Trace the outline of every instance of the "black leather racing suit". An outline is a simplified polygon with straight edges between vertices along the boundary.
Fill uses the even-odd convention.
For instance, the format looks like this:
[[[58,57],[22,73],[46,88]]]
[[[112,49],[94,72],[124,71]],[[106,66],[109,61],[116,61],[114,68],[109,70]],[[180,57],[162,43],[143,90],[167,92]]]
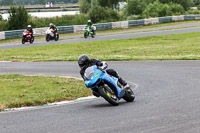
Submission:
[[[33,37],[33,32],[32,28],[27,28],[27,32],[28,30],[31,34],[30,33],[31,36],[31,40]]]
[[[58,30],[56,26],[54,25],[49,28],[54,30],[54,37],[55,37]]]
[[[124,81],[114,69],[106,69],[106,72],[110,75],[115,77],[118,78],[119,83],[124,86],[127,84],[126,81]],[[100,60],[94,59],[90,59],[90,63],[89,66],[97,65],[98,66],[102,66],[102,62]],[[87,68],[88,67],[85,68],[80,70],[80,73],[83,79],[84,79],[84,75],[85,71]]]

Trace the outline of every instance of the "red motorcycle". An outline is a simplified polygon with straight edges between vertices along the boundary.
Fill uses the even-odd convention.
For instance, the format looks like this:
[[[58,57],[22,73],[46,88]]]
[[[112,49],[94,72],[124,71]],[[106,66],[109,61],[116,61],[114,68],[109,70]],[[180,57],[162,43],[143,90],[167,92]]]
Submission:
[[[22,44],[26,44],[24,43],[27,42],[33,43],[34,41],[34,37],[31,38],[31,32],[30,32],[26,30],[23,32],[22,40]]]

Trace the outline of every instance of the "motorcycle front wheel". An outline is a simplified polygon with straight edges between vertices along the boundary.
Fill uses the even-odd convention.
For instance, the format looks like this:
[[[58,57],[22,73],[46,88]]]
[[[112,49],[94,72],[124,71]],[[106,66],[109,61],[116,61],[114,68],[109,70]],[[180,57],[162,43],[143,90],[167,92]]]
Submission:
[[[50,37],[49,33],[47,36],[46,34],[46,41],[49,42],[50,38]]]
[[[26,39],[23,37],[22,40],[22,44],[25,44]]]
[[[87,38],[88,37],[88,33],[84,32],[84,38]]]
[[[116,106],[120,103],[117,102],[119,101],[117,97],[113,92],[112,94],[109,90],[108,91],[106,87],[100,87],[99,90],[100,95],[108,102],[112,105],[115,106]]]
[[[125,91],[125,95],[124,95],[123,99],[128,102],[133,102],[135,98],[134,92],[133,92],[131,88],[129,88],[129,89]]]

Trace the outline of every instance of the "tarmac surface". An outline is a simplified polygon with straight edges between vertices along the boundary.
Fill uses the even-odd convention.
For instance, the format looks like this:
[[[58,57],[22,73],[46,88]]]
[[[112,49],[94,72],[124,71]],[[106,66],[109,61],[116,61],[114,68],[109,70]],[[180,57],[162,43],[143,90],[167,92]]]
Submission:
[[[134,102],[128,103],[121,99],[119,106],[114,107],[109,104],[102,98],[97,98],[63,105],[46,107],[37,107],[33,109],[28,109],[17,111],[0,112],[0,133],[67,133],[105,133],[109,132],[122,133],[187,133],[200,133],[200,81],[200,61],[121,61],[119,62],[108,62],[109,68],[113,68],[118,71],[121,76],[129,83],[135,92],[136,98]],[[57,76],[64,76],[80,78],[78,65],[77,62],[0,62],[0,74],[13,74],[34,75]],[[146,31],[138,33],[128,33],[118,34],[114,33],[114,35],[109,34],[105,34],[105,36],[98,36],[94,39],[90,38],[86,39],[75,36],[75,39],[61,40],[57,42],[51,41],[50,43],[37,41],[33,44],[22,45],[21,43],[0,44],[0,49],[8,49],[47,45],[61,44],[66,43],[72,43],[119,39],[125,39],[137,37],[158,35],[162,35],[193,32],[200,31],[200,27],[194,27],[192,28],[177,29],[158,31]]]
[[[107,103],[104,99],[100,98],[79,102],[72,104],[66,104],[61,106],[45,107],[37,108],[29,110],[5,112],[0,112],[0,133],[20,133],[24,132],[35,133],[56,133],[60,132],[73,133],[91,133],[95,132],[100,133],[110,132],[125,133],[173,133],[196,133],[200,132],[200,97],[200,81],[200,61],[133,61],[125,62],[108,62],[109,68],[113,68],[118,71],[121,76],[128,81],[130,85],[136,84],[138,86],[134,90],[136,97],[136,102],[128,103],[123,100],[122,99],[118,107],[114,107]],[[61,76],[66,76],[79,77],[79,69],[76,62],[0,62],[0,74],[11,74],[38,75]]]
[[[29,43],[22,45],[21,41],[17,42],[6,43],[0,44],[0,49],[5,49],[20,48],[38,46],[50,45],[61,44],[75,43],[86,42],[100,41],[107,40],[112,40],[127,39],[139,37],[150,36],[165,35],[172,34],[187,33],[194,32],[198,32],[200,31],[200,27],[190,27],[192,26],[200,26],[200,24],[198,21],[197,23],[193,23],[178,25],[168,26],[153,28],[137,30],[133,30],[117,32],[103,33],[98,34],[98,30],[97,32],[97,36],[94,38],[90,38],[84,39],[82,35],[78,35],[66,36],[60,37],[60,40],[58,41],[54,41],[46,42],[45,39],[41,39],[35,40],[35,42],[31,44]],[[171,28],[181,28],[179,29],[169,29]],[[185,27],[189,27],[190,28],[183,28]]]

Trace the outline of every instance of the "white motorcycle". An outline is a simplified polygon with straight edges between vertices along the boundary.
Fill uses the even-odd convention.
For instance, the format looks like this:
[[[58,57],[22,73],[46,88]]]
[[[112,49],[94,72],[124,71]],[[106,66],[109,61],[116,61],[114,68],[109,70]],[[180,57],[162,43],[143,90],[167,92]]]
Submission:
[[[54,32],[56,30],[51,29],[47,29],[46,34],[46,40],[48,43],[51,39],[52,40],[58,41],[59,39],[59,35],[56,31],[55,35]]]

